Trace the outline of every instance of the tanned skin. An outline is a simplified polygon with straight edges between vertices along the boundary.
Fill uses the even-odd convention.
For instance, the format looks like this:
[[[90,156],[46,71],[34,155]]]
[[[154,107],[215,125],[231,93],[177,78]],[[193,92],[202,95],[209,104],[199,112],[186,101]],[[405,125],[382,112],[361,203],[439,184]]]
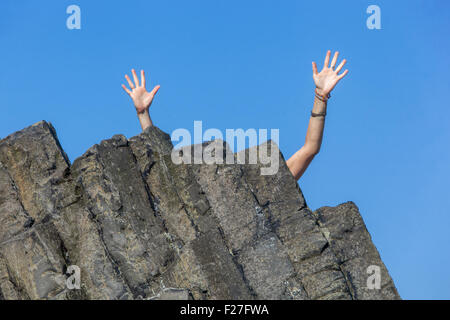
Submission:
[[[302,176],[315,156],[319,153],[322,141],[325,121],[325,116],[312,117],[311,115],[309,122],[304,145],[290,158],[286,162],[288,167],[297,181]],[[315,113],[322,113],[326,112],[327,106],[327,97],[339,81],[347,75],[348,71],[346,69],[343,73],[339,74],[346,62],[345,58],[334,71],[338,58],[339,52],[335,53],[330,65],[331,51],[328,51],[324,62],[324,67],[319,73],[315,62],[312,62],[313,76],[316,88],[316,93],[322,97],[322,100],[315,96],[314,103],[312,111]]]
[[[339,52],[335,53],[330,65],[331,51],[328,51],[324,63],[324,67],[319,73],[315,62],[312,62],[313,76],[314,82],[316,87],[315,91],[321,98],[315,97],[312,111],[315,113],[325,113],[327,108],[327,97],[341,79],[345,77],[349,70],[346,70],[339,74],[346,62],[345,58],[335,69],[338,58]],[[304,144],[286,163],[296,180],[300,179],[315,156],[319,153],[322,141],[325,121],[325,116],[314,117],[310,116],[309,123]],[[141,70],[141,80],[140,82],[134,69],[132,69],[133,83],[127,74],[125,77],[129,85],[130,89],[122,84],[123,89],[127,92],[132,99],[143,131],[147,128],[153,125],[149,112],[150,107],[154,98],[160,87],[159,85],[155,86],[149,93],[146,89],[145,75],[143,70]]]

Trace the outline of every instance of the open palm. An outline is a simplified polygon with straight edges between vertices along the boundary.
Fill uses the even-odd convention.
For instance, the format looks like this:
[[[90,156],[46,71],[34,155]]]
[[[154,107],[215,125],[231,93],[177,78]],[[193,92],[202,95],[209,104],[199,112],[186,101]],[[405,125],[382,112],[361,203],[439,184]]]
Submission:
[[[315,62],[312,63],[313,71],[313,78],[317,89],[317,93],[325,97],[333,90],[336,85],[348,72],[346,69],[342,74],[338,74],[342,69],[346,62],[345,58],[334,71],[333,69],[337,62],[339,52],[336,52],[330,64],[331,51],[328,51],[324,63],[324,67],[319,73]]]
[[[131,80],[126,74],[125,77],[131,89],[130,91],[126,86],[122,84],[122,88],[127,92],[132,99],[134,103],[137,113],[143,113],[149,109],[154,98],[160,87],[159,85],[155,86],[152,91],[148,92],[145,87],[146,84],[145,79],[145,74],[143,70],[141,70],[141,82],[140,84],[136,73],[134,69],[132,69],[132,73],[134,80],[134,84]]]

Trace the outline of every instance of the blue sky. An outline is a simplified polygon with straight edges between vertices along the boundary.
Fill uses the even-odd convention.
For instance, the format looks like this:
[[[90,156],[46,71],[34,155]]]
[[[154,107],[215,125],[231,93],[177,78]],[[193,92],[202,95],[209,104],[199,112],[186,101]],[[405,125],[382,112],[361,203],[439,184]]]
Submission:
[[[311,61],[315,60],[321,69],[326,49],[339,50],[348,61],[349,74],[336,88],[329,103],[323,146],[321,151],[299,183],[312,210],[324,205],[334,206],[351,199],[358,205],[373,239],[403,299],[450,299],[450,293],[450,193],[450,113],[448,100],[450,69],[449,56],[450,2],[434,0],[386,1],[265,1],[86,1],[4,1],[0,2],[0,138],[43,119],[53,123],[63,146],[72,161],[92,145],[117,133],[132,137],[141,131],[132,103],[120,86],[131,67],[146,70],[149,85],[161,84],[161,88],[151,108],[154,123],[169,134],[178,127],[193,130],[193,120],[202,120],[204,129],[217,128],[225,132],[225,128],[280,128],[280,147],[286,158],[302,146],[313,99]],[[381,30],[368,30],[366,8],[372,3],[381,7]],[[81,7],[81,30],[68,30],[66,9],[71,3]]]

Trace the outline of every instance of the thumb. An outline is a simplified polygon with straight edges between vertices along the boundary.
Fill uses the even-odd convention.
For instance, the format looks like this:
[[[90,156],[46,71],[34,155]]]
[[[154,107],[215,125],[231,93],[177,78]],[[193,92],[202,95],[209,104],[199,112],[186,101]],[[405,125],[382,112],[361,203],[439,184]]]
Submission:
[[[317,66],[315,62],[312,62],[313,75],[317,75],[318,73],[318,71]]]
[[[155,96],[158,91],[159,91],[160,87],[160,85],[158,85],[153,88],[153,90],[149,93],[153,96]]]

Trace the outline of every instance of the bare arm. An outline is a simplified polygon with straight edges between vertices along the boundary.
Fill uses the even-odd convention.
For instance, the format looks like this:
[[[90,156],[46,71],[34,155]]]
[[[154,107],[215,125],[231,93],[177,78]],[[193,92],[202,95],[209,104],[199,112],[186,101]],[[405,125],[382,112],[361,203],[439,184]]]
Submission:
[[[146,88],[145,75],[144,70],[141,70],[141,82],[140,84],[136,73],[134,69],[132,69],[132,73],[134,80],[134,84],[131,80],[126,74],[125,77],[131,89],[130,91],[126,86],[122,84],[122,88],[127,92],[132,99],[135,106],[140,123],[143,131],[150,126],[153,126],[153,124],[149,114],[149,109],[152,103],[154,97],[158,91],[160,87],[159,85],[155,86],[151,92],[147,92]]]
[[[338,74],[342,69],[346,62],[345,58],[338,67],[334,71],[333,69],[336,65],[339,53],[336,52],[329,67],[331,51],[328,51],[325,60],[324,67],[319,74],[315,62],[312,63],[313,71],[313,77],[316,87],[315,91],[316,95],[313,107],[312,112],[316,114],[324,114],[316,117],[311,116],[310,118],[304,145],[287,161],[287,165],[297,181],[301,177],[315,156],[320,151],[323,135],[325,120],[325,115],[327,107],[327,98],[329,94],[340,80],[348,73],[348,69],[338,76]]]

